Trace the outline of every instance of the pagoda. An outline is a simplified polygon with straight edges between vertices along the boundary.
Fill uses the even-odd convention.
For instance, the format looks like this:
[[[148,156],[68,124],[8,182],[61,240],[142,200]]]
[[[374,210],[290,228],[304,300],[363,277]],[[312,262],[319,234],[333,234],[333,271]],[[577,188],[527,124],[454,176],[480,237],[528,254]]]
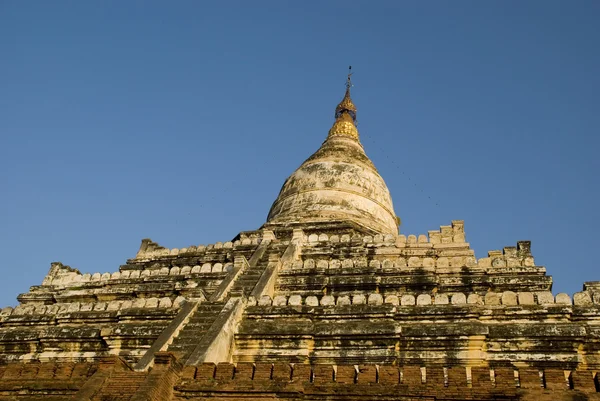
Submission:
[[[588,282],[574,295],[552,293],[552,280],[543,266],[536,265],[529,241],[520,241],[477,259],[466,238],[464,222],[458,219],[420,236],[401,234],[388,187],[363,148],[356,125],[357,109],[351,98],[351,83],[349,74],[344,97],[335,110],[335,120],[324,142],[285,182],[262,227],[213,244],[170,249],[144,238],[136,255],[113,272],[84,273],[55,261],[41,284],[18,296],[19,306],[0,309],[0,400],[100,401],[123,400],[493,400],[600,400],[600,282]]]

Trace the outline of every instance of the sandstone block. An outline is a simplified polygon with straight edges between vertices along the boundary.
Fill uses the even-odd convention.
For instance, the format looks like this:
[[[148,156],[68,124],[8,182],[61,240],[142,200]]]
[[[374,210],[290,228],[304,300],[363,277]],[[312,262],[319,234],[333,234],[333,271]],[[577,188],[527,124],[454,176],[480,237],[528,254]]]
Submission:
[[[487,258],[481,258],[477,260],[477,266],[481,268],[490,268],[491,266],[491,260],[488,256]]]
[[[159,307],[162,308],[168,308],[172,307],[172,302],[170,298],[168,297],[164,297],[160,299],[159,303]]]
[[[368,304],[371,305],[382,305],[383,303],[383,298],[381,294],[375,293],[377,294],[370,294],[368,297]]]
[[[383,235],[381,234],[376,234],[373,238],[373,243],[378,244],[384,243],[383,242]]]
[[[408,259],[408,267],[422,267],[422,262],[421,258],[413,256]]]
[[[107,305],[107,310],[110,311],[115,311],[120,309],[121,307],[122,301],[109,301]]]
[[[136,298],[133,302],[132,308],[144,308],[146,303],[146,299],[142,298]],[[97,308],[97,304],[94,308],[94,310],[100,310],[98,309]]]
[[[431,305],[432,303],[432,299],[431,295],[427,294],[420,294],[417,296],[416,303],[418,305]]]
[[[125,300],[121,305],[121,310],[131,309],[133,306],[133,301],[129,300]],[[85,307],[86,309],[89,305],[89,309],[87,310],[92,310],[93,308],[93,303],[87,303],[82,306],[82,311]]]
[[[302,304],[302,299],[300,295],[291,295],[288,299],[288,305],[292,305],[297,306]]]
[[[317,306],[319,305],[319,301],[317,297],[315,296],[307,296],[305,300],[305,304],[309,306]]]
[[[327,260],[321,259],[317,261],[316,267],[320,269],[327,269],[329,266],[329,264]]]
[[[400,248],[404,248],[406,245],[407,240],[405,235],[398,235],[395,242],[396,247]]]
[[[492,259],[492,267],[506,267],[506,259],[505,261],[504,257],[495,257],[493,258]]]
[[[385,298],[385,299],[384,303],[389,304],[395,305],[399,305],[399,299],[397,295],[387,295]]]
[[[521,260],[515,257],[507,257],[506,260],[507,267],[519,267],[521,264]]]
[[[484,298],[484,304],[487,305],[500,305],[501,303],[501,295],[497,293],[491,292],[487,292]]]
[[[452,242],[457,243],[464,243],[465,241],[465,234],[463,233],[456,233],[458,234],[454,234],[452,238]]]
[[[449,259],[446,257],[439,257],[436,262],[436,266],[439,268],[445,268],[449,267]]]
[[[381,268],[381,262],[378,260],[371,260],[369,263],[369,267],[373,269],[377,269]]]
[[[469,294],[467,298],[467,304],[475,304],[479,305],[483,304],[483,300],[481,296],[479,294],[473,293],[471,294]]]
[[[321,298],[320,303],[323,306],[330,306],[335,305],[335,300],[334,296],[330,295],[326,295]]]
[[[273,305],[276,306],[285,306],[287,303],[287,297],[283,295],[278,295],[273,298]]]
[[[506,291],[502,293],[501,297],[501,301],[503,305],[517,305],[517,294],[511,291]]]
[[[338,306],[351,305],[351,300],[350,296],[346,295],[342,295],[344,296],[339,296],[336,303]]]
[[[573,299],[574,304],[578,306],[589,306],[593,304],[592,299],[589,293],[585,291],[583,292],[579,292],[574,294]]]
[[[415,297],[414,295],[410,294],[405,294],[403,295],[402,296],[400,302],[403,306],[415,305],[416,302]]]
[[[352,259],[344,259],[342,262],[342,268],[350,268],[354,267],[354,263]]]
[[[572,304],[571,298],[568,294],[564,293],[560,293],[556,295],[555,301],[557,304],[561,304],[570,305]]]
[[[360,268],[367,268],[368,264],[368,259],[365,257],[359,257],[354,259],[354,266]]]
[[[365,295],[361,294],[357,294],[352,296],[352,304],[355,305],[362,304],[366,304],[366,299]]]
[[[427,257],[423,259],[423,267],[427,269],[433,269],[435,265],[435,262],[433,258]]]
[[[339,259],[332,259],[329,263],[329,268],[332,269],[337,269],[341,268],[342,264]]]
[[[441,234],[440,232],[436,230],[431,230],[433,231],[428,231],[429,239],[430,243],[434,244],[438,244],[441,243]]]
[[[271,297],[267,295],[264,295],[259,298],[258,303],[259,306],[270,306],[272,305],[272,301]]]
[[[534,294],[537,296],[537,303],[541,305],[550,304],[554,304],[554,298],[553,294],[549,291],[545,291],[543,292],[538,292]]]
[[[185,297],[181,296],[179,296],[174,300],[173,305],[174,307],[178,307],[182,305],[186,300]]]
[[[314,269],[315,267],[315,261],[312,259],[306,259],[304,262],[304,268],[307,269]]]
[[[451,303],[454,305],[459,305],[466,304],[466,298],[465,294],[461,293],[453,293],[451,297]]]
[[[45,314],[48,308],[47,309],[46,305],[36,305],[35,308],[34,313],[37,314],[41,315]]]
[[[521,292],[519,293],[518,294],[518,303],[521,305],[534,305],[535,303],[534,297],[533,293],[529,292]]]
[[[439,305],[444,305],[449,304],[448,294],[438,293],[436,293],[434,299],[434,304]]]
[[[394,267],[402,270],[407,268],[407,263],[405,259],[406,258],[398,258],[398,259],[394,261]]]

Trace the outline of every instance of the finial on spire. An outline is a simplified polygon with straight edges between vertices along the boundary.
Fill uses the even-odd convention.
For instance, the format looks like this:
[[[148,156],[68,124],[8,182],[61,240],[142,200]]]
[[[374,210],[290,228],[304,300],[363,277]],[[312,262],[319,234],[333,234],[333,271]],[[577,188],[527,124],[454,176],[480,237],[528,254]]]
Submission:
[[[346,89],[349,93],[351,86],[352,88],[351,77],[352,74],[351,70],[352,68],[350,64],[349,68],[349,72],[347,78],[346,87]]]
[[[351,116],[353,121],[356,121],[356,112],[357,110],[355,105],[354,105],[350,96],[350,89],[352,86],[351,77],[352,75],[351,66],[349,66],[349,72],[347,77],[346,86],[346,91],[343,99],[336,108],[335,117],[337,119],[341,117],[345,113]]]

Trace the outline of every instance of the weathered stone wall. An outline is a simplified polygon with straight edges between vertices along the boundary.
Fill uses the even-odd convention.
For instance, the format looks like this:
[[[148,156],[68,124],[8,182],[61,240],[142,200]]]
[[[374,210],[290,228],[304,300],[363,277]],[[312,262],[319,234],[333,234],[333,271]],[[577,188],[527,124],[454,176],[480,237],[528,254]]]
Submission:
[[[69,381],[68,388],[42,390],[60,397],[80,394],[79,400],[110,399],[122,393],[121,399],[236,398],[319,399],[331,393],[349,399],[527,399],[533,390],[542,401],[560,389],[559,399],[595,398],[594,372],[600,369],[600,329],[600,283],[586,282],[583,291],[572,296],[551,293],[552,280],[543,267],[536,265],[527,240],[477,260],[466,239],[461,220],[424,235],[370,235],[350,225],[307,225],[302,229],[282,228],[242,233],[232,242],[170,250],[144,239],[137,255],[114,273],[83,274],[65,265],[55,263],[41,285],[20,296],[20,306],[0,310],[0,362],[20,361],[16,366],[47,366],[52,361],[100,363],[107,355],[122,357],[119,370],[114,375],[109,367],[97,370],[85,383]],[[5,394],[33,394],[35,383],[11,372]],[[210,370],[209,361],[234,363]],[[2,366],[9,372],[17,369],[11,364]],[[562,371],[565,389],[558,384]]]
[[[492,369],[481,367],[456,367],[409,365],[317,365],[272,363],[211,363],[182,367],[170,353],[157,353],[155,367],[149,372],[135,372],[125,363],[117,358],[103,360],[96,363],[61,364],[51,363],[13,363],[0,366],[0,401],[26,400],[129,401],[203,400],[208,399],[237,400],[245,399],[312,400],[320,399],[355,400],[537,400],[546,401],[599,400],[597,372],[589,370],[565,370],[558,368],[541,369],[502,367]]]

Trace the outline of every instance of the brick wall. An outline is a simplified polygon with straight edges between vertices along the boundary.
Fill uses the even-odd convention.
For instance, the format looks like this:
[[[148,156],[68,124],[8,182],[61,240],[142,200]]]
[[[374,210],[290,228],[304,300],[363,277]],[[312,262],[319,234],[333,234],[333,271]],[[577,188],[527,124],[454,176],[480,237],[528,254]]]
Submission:
[[[492,369],[481,367],[457,367],[429,366],[323,365],[252,363],[224,363],[182,367],[170,353],[158,353],[154,367],[148,372],[136,372],[116,362],[109,364],[73,363],[31,363],[0,365],[0,401],[15,400],[109,400],[153,401],[221,399],[230,401],[240,399],[312,400],[333,397],[337,400],[413,400],[500,400],[565,401],[600,400],[597,390],[598,377],[595,371],[587,370],[570,371],[550,369],[499,367]],[[81,397],[86,391],[77,391],[87,386],[90,396]]]
[[[278,399],[311,399],[335,395],[336,399],[345,400],[365,399],[398,400],[433,400],[494,400],[498,399],[547,401],[588,400],[600,400],[600,393],[596,392],[594,371],[566,371],[559,369],[536,369],[530,368],[518,370],[511,367],[487,368],[443,367],[352,365],[343,366],[325,365],[281,364],[221,363],[186,367],[175,392],[176,399],[200,399],[206,396],[231,400],[249,398],[274,397]]]

